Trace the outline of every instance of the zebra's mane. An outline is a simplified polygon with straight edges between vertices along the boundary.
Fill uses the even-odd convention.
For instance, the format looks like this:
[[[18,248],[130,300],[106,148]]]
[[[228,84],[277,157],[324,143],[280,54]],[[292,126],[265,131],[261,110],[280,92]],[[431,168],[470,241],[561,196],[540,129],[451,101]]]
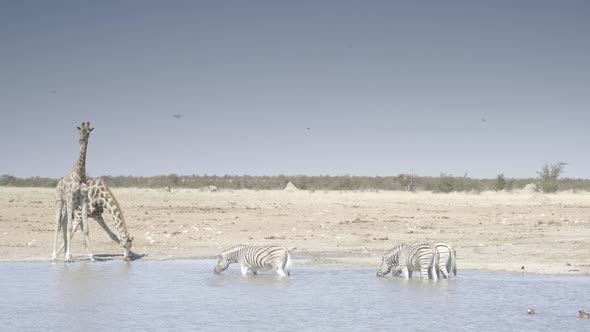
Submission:
[[[226,256],[233,253],[246,247],[245,245],[241,244],[236,246],[235,246],[225,250],[221,252],[221,256]]]
[[[390,250],[383,256],[388,257],[390,257],[398,252],[404,247],[407,245],[405,243],[401,243]]]

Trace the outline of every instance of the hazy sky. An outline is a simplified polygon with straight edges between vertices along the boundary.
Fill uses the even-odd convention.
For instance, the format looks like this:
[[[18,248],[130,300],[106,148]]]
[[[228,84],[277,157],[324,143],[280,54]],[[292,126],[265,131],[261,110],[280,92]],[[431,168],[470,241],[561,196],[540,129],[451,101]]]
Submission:
[[[534,177],[544,162],[568,161],[565,177],[590,177],[590,1],[225,1],[38,1],[0,1],[0,174],[60,177],[68,172],[78,156],[78,123],[89,120],[96,129],[90,137],[86,170],[90,175],[223,174],[392,175],[413,170],[420,175],[438,175],[442,172],[475,177],[492,177],[502,172],[509,177]]]

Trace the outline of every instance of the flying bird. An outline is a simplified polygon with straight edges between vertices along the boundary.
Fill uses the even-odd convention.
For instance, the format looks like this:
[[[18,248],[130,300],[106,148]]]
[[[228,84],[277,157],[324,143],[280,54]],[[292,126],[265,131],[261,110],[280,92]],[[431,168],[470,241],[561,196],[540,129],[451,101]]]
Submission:
[[[173,117],[177,119],[180,119],[185,115],[181,114],[174,114]]]
[[[482,113],[481,120],[483,123],[487,122],[487,117],[486,113]]]

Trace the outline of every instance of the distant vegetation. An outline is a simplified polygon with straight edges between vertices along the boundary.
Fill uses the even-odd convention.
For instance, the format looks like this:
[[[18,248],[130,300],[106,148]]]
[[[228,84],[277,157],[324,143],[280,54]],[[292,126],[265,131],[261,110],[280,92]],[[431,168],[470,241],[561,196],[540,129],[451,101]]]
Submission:
[[[427,177],[403,174],[398,176],[376,177],[352,176],[258,176],[237,176],[233,175],[219,176],[197,175],[183,176],[174,174],[148,177],[120,176],[104,176],[105,181],[113,187],[166,188],[204,188],[213,184],[221,189],[238,189],[267,190],[282,189],[291,181],[298,189],[307,190],[349,190],[374,191],[378,190],[419,191],[430,191],[442,193],[457,192],[479,192],[487,190],[504,190],[521,189],[529,183],[535,183],[538,189],[551,193],[556,187],[560,190],[585,190],[590,191],[590,180],[584,179],[557,179],[563,170],[559,171],[548,166],[547,173],[545,178],[545,167],[539,174],[540,178],[518,179],[506,179],[502,173],[494,179],[476,179],[466,176],[454,176],[442,173],[439,177]],[[57,179],[34,177],[25,179],[3,174],[0,178],[0,186],[29,187],[56,187]]]
[[[9,175],[2,175],[0,178],[0,186],[26,187],[56,187],[57,185],[58,179],[47,178],[37,177],[23,178],[19,178]]]
[[[552,193],[556,192],[559,188],[559,184],[558,179],[564,171],[566,164],[567,163],[559,162],[555,164],[551,164],[545,163],[541,170],[542,171],[537,172],[539,177],[539,189],[546,193]]]

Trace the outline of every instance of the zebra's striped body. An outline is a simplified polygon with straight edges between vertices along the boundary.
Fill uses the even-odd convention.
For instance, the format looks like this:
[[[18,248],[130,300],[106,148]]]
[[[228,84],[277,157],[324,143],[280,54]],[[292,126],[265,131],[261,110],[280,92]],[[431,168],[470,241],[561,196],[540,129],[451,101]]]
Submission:
[[[249,270],[256,275],[258,271],[264,271],[273,269],[281,276],[290,275],[290,268],[291,260],[288,249],[284,247],[268,245],[266,246],[254,246],[238,245],[222,252],[218,257],[218,262],[214,270],[215,273],[220,273],[226,270],[231,263],[239,263],[241,266],[241,274],[246,275]]]
[[[437,242],[432,244],[436,249],[438,253],[438,258],[437,273],[437,275],[439,271],[444,279],[449,278],[451,270],[456,277],[457,272],[456,271],[456,251],[448,244],[444,242]]]
[[[430,244],[435,247],[438,258],[438,263],[435,267],[437,275],[440,279],[441,275],[444,279],[450,278],[450,272],[453,271],[453,273],[456,277],[456,251],[448,244],[444,242],[437,242],[433,243],[423,242],[417,242],[414,244],[422,244],[420,243]]]
[[[402,244],[395,247],[383,257],[383,259],[381,267],[377,273],[377,276],[383,276],[393,270],[393,274],[402,274],[407,279],[411,278],[412,272],[417,271],[421,272],[422,278],[427,279],[430,277],[435,280],[437,279],[436,267],[438,264],[438,256],[435,247],[429,244],[421,243],[410,245],[406,245]]]

